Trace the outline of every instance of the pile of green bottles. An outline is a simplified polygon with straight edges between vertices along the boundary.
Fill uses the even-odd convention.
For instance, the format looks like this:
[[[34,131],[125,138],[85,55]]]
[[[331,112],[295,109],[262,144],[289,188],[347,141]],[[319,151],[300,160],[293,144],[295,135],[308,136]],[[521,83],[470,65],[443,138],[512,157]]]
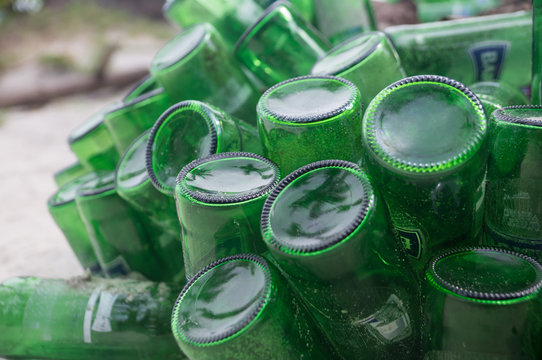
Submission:
[[[72,132],[68,143],[79,162],[54,174],[59,190],[48,200],[49,211],[89,275],[71,280],[16,278],[0,283],[0,356],[21,359],[395,359],[542,359],[542,107],[531,105],[523,92],[532,79],[528,63],[531,55],[530,14],[521,13],[390,28],[378,32],[370,2],[363,0],[291,0],[169,0],[164,7],[165,15],[184,29],[156,54],[147,76],[115,104],[108,105]]]

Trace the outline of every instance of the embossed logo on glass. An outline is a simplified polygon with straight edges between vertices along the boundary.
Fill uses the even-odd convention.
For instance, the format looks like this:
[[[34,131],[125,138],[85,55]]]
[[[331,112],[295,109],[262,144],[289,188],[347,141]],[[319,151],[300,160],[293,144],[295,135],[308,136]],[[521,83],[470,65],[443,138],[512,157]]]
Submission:
[[[474,64],[475,72],[475,81],[483,81],[498,80],[500,77],[505,58],[510,45],[508,42],[498,41],[491,41],[489,42],[484,42],[478,43],[469,48],[468,51]]]
[[[401,229],[397,228],[397,232],[400,239],[407,254],[414,257],[418,259],[421,257],[422,249],[422,235],[420,231],[415,229]]]

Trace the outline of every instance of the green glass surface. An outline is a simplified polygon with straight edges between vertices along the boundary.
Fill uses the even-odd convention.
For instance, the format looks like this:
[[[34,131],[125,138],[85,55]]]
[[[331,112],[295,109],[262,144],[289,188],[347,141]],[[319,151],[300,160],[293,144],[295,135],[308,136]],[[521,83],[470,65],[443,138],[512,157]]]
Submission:
[[[57,225],[63,233],[73,251],[83,268],[88,269],[93,273],[101,273],[101,268],[92,243],[87,232],[85,225],[82,220],[76,205],[75,200],[76,191],[82,184],[96,176],[94,172],[77,178],[66,183],[49,199],[47,205],[49,212]]]
[[[314,4],[314,0],[289,0],[289,2],[299,13],[303,17],[305,21],[309,23],[313,23],[315,14]],[[267,8],[277,0],[255,0],[265,8]]]
[[[363,109],[360,99],[360,92],[351,82],[339,78],[322,76],[309,76],[292,79],[278,84],[267,91],[258,102],[259,132],[266,157],[278,165],[284,176],[302,166],[315,161],[327,159],[340,159],[359,163],[362,157],[361,136],[361,118]]]
[[[184,100],[196,100],[208,103],[221,109],[235,117],[255,125],[256,121],[255,107],[257,103],[259,94],[252,85],[231,54],[231,50],[226,47],[219,33],[210,24],[199,24],[187,28],[167,43],[155,56],[150,67],[150,71],[152,75],[170,96],[174,103]]]
[[[145,131],[151,128],[162,113],[173,104],[168,94],[162,88],[158,88],[149,92],[144,93],[132,100],[122,102],[104,115],[104,122],[108,129],[115,143],[115,145],[120,154],[123,154],[135,139]]]
[[[420,309],[416,279],[407,263],[405,253],[393,234],[385,208],[365,173],[352,163],[338,160],[329,160],[314,163],[299,169],[282,180],[266,201],[262,214],[262,230],[265,241],[279,267],[299,293],[343,359],[419,359],[420,343],[419,325]]]
[[[385,34],[381,32],[370,32],[353,38],[329,51],[325,56],[315,63],[311,70],[311,75],[334,75],[350,81],[360,89],[362,102],[365,108],[373,98],[384,88],[394,82],[406,77],[399,58],[393,46]]]
[[[251,253],[262,254],[267,250],[261,236],[259,225],[262,208],[269,193],[276,185],[280,177],[278,168],[271,162],[259,156],[248,153],[222,153],[194,161],[182,169],[177,180],[176,195],[177,211],[182,230],[183,254],[187,279],[193,277],[200,269],[221,258],[241,253]]]
[[[369,0],[343,0],[339,1],[331,0],[313,0],[315,11],[315,22],[316,26],[332,44],[338,44],[354,36],[364,32],[378,30],[373,8]]]
[[[78,162],[73,164],[62,169],[58,171],[54,174],[54,179],[57,187],[61,187],[67,183],[72,181],[88,173],[90,171],[87,169]]]
[[[202,23],[210,23],[215,27],[224,39],[230,51],[234,46],[237,40],[249,26],[263,14],[265,7],[261,4],[262,0],[168,0],[164,6],[163,10],[166,17],[173,23],[183,28]]]
[[[160,87],[156,80],[149,74],[141,79],[127,92],[122,100],[122,102],[126,103],[130,102],[134,100],[142,95],[147,94],[155,90],[160,88]]]
[[[505,83],[493,82],[479,82],[469,86],[469,89],[475,93],[482,103],[486,117],[489,119],[491,115],[495,110],[512,105],[527,105],[529,102],[523,93],[517,89]]]
[[[473,16],[490,11],[503,5],[503,0],[489,0],[485,1],[467,0],[416,0],[417,15],[420,22],[429,22],[449,19],[452,18],[463,18]]]
[[[261,81],[266,87],[270,87],[280,82],[294,77],[308,74],[314,62],[324,55],[329,48],[327,41],[309,24],[305,22],[297,12],[288,2],[277,1],[268,8],[263,16],[248,29],[239,40],[234,51],[236,58]]]
[[[542,108],[538,106],[534,107],[525,106],[521,107],[507,107],[494,112],[490,124],[490,154],[488,164],[486,195],[485,228],[485,244],[503,247],[521,253],[527,254],[538,261],[542,261],[542,229],[540,222],[542,215],[542,188],[539,184],[542,180],[542,157],[540,149],[542,148]]]
[[[77,207],[92,242],[102,269],[107,276],[114,276],[132,271],[138,272],[152,280],[160,280],[163,276],[161,267],[144,227],[137,212],[130,207],[123,199],[118,196],[115,186],[115,172],[104,172],[86,182],[77,189],[76,198]]]
[[[230,360],[237,359],[334,359],[334,354],[300,301],[276,269],[264,259],[255,255],[237,255],[216,261],[198,273],[185,287],[181,293],[173,310],[172,329],[178,345],[190,358],[205,360],[218,359]]]
[[[181,169],[191,161],[216,153],[235,151],[245,151],[261,154],[262,150],[257,131],[254,127],[239,120],[233,118],[221,110],[210,105],[197,101],[184,101],[169,108],[159,119],[151,131],[147,147],[146,161],[147,171],[154,186],[164,194],[173,197],[175,185],[175,180]]]
[[[542,354],[542,318],[541,314],[542,296],[540,289],[542,285],[542,266],[524,255],[503,250],[484,248],[466,248],[446,251],[428,263],[425,282],[422,287],[424,311],[423,346],[426,359],[497,359],[502,360],[525,359],[539,359]]]
[[[447,78],[436,76],[418,76],[405,79],[391,85],[378,94],[369,105],[363,120],[363,142],[368,170],[381,192],[388,209],[397,235],[401,240],[416,271],[421,275],[426,261],[432,257],[435,251],[453,246],[477,244],[480,239],[483,216],[484,181],[487,159],[487,122],[481,105],[475,95],[463,85]]]
[[[123,199],[141,215],[140,217],[146,228],[149,238],[162,266],[162,280],[173,281],[180,277],[184,277],[184,265],[182,256],[181,231],[177,216],[174,200],[158,191],[151,183],[146,170],[145,157],[146,147],[149,136],[150,130],[147,130],[133,142],[121,159],[116,171],[116,188],[119,196]]]
[[[113,360],[156,359],[187,359],[176,346],[169,324],[169,320],[175,299],[182,285],[172,285],[124,279],[77,278],[66,280],[31,278],[12,278],[0,284],[0,302],[2,309],[0,320],[0,356],[12,359],[53,359],[58,360],[109,359]]]
[[[86,168],[90,170],[114,170],[120,157],[115,145],[112,137],[104,122],[104,114],[111,109],[112,105],[108,105],[105,109],[94,114],[86,121],[71,132],[69,136],[68,141],[70,148],[77,158],[80,163]]]
[[[538,0],[533,0],[532,3],[533,20],[532,29],[532,71],[531,94],[531,98],[532,104],[538,105],[542,105],[542,43],[542,1]]]
[[[399,55],[403,67],[407,75],[433,74],[446,76],[466,84],[482,81],[503,81],[526,92],[531,82],[531,39],[528,35],[532,25],[530,12],[511,13],[413,25],[405,25],[389,27],[385,30],[390,37]]]

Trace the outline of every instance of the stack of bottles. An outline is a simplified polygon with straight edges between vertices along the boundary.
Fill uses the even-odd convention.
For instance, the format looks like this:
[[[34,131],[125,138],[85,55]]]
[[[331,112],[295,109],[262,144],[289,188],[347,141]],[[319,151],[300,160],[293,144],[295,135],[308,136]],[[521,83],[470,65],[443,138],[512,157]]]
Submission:
[[[530,15],[525,12],[377,30],[369,1],[170,0],[164,6],[165,15],[184,29],[155,55],[148,75],[117,103],[107,106],[73,131],[68,141],[79,162],[54,175],[59,188],[48,202],[49,211],[89,275],[72,281],[16,277],[0,284],[0,356],[9,358],[102,359],[542,359],[542,165],[542,107],[529,104],[524,92],[531,81]]]

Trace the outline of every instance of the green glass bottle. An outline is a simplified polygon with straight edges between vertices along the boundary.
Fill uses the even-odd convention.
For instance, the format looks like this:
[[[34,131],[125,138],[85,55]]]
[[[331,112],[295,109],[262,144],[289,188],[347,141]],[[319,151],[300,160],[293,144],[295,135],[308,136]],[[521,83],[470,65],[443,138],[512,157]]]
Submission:
[[[182,254],[181,231],[177,215],[174,199],[166,196],[157,190],[152,184],[147,173],[145,161],[146,147],[150,132],[148,129],[133,142],[120,160],[115,174],[116,188],[118,195],[140,214],[140,219],[144,224],[155,251],[163,267],[164,279],[172,281],[185,276],[183,259]]]
[[[407,78],[391,85],[378,94],[370,104],[363,118],[363,144],[369,173],[380,190],[387,206],[395,229],[409,255],[413,265],[421,276],[426,262],[433,256],[435,251],[452,246],[479,244],[483,217],[484,180],[487,161],[487,121],[478,98],[461,83],[441,76],[426,75]]]
[[[171,40],[155,55],[150,68],[151,74],[166,91],[175,103],[184,100],[196,100],[208,103],[222,109],[233,116],[249,123],[256,124],[256,116],[255,109],[259,95],[224,44],[220,35],[210,24],[199,24],[187,28]]]
[[[487,119],[489,119],[491,115],[495,110],[512,105],[527,105],[529,102],[523,93],[517,89],[505,83],[499,82],[479,82],[469,86],[469,89],[476,94],[482,104]]]
[[[9,279],[0,284],[0,301],[2,312],[0,319],[0,357],[23,359],[85,360],[90,359],[130,360],[139,359],[188,359],[178,349],[171,333],[170,324],[171,309],[181,286],[124,279],[76,278],[68,280],[44,279],[29,277]]]
[[[354,36],[364,32],[373,31],[378,30],[373,8],[369,0],[342,0],[339,2],[332,0],[313,0],[315,9],[315,20],[316,26],[332,44],[339,44]]]
[[[234,51],[236,58],[245,66],[268,88],[280,82],[294,77],[308,74],[314,62],[324,55],[330,47],[328,43],[310,24],[306,23],[292,6],[286,1],[277,1],[267,8],[263,16],[257,21],[239,38]]]
[[[265,8],[259,0],[168,0],[163,8],[164,15],[174,24],[178,25],[183,28],[202,23],[209,23],[213,25],[222,36],[231,51],[237,40],[249,26],[261,16]]]
[[[70,148],[77,158],[80,163],[86,168],[90,170],[114,170],[120,157],[112,137],[104,122],[104,113],[111,109],[111,104],[104,109],[94,114],[85,122],[72,131],[69,136],[68,141]]]
[[[329,51],[326,55],[315,63],[311,70],[311,75],[334,75],[350,81],[360,89],[362,102],[365,108],[373,98],[385,87],[397,81],[406,77],[399,58],[393,46],[385,34],[381,32],[369,32],[355,37]]]
[[[542,1],[538,0],[533,0],[532,3],[533,20],[532,27],[532,71],[531,94],[531,98],[532,104],[538,105],[542,105]]]
[[[485,224],[485,244],[508,248],[513,251],[527,254],[538,261],[542,261],[542,189],[540,185],[542,180],[542,156],[541,152],[542,144],[542,106],[512,106],[497,110],[493,114],[490,125],[490,153],[487,172]]]
[[[47,205],[49,212],[57,225],[62,231],[74,253],[83,268],[87,269],[92,273],[98,274],[102,272],[99,262],[85,226],[78,211],[75,200],[76,191],[82,184],[94,178],[96,173],[89,173],[68,182],[64,185],[48,200]]]
[[[282,180],[268,198],[262,211],[261,226],[264,239],[282,271],[294,286],[340,354],[343,359],[419,359],[420,337],[418,327],[420,312],[417,283],[401,246],[393,234],[384,205],[375,192],[366,174],[355,164],[339,160],[327,160],[313,163],[298,169]]]
[[[73,164],[62,169],[58,171],[54,174],[54,180],[56,184],[59,188],[67,183],[76,179],[90,172],[91,171],[87,169],[78,162]]]
[[[242,254],[225,258],[215,262],[204,268],[189,281],[180,294],[174,308],[171,323],[174,336],[181,350],[191,359],[211,360],[218,359],[228,360],[253,359],[278,359],[282,360],[297,359],[330,359],[334,358],[328,343],[319,332],[309,314],[273,265],[257,255]]]
[[[437,74],[452,78],[465,84],[483,81],[503,81],[526,92],[531,82],[531,38],[525,34],[530,33],[532,21],[530,12],[510,13],[422,24],[388,27],[385,31],[390,37],[398,53],[407,75]]]
[[[465,248],[445,251],[428,263],[425,281],[423,285],[424,309],[423,347],[426,360],[448,359],[511,360],[519,359],[528,360],[540,359],[542,355],[542,294],[540,290],[542,286],[542,266],[527,256],[501,249],[479,248]]]
[[[302,166],[315,161],[327,159],[340,159],[360,163],[362,157],[361,134],[361,120],[363,109],[359,91],[354,84],[344,79],[328,76],[306,76],[288,80],[276,85],[263,94],[258,104],[259,130],[261,140],[264,147],[265,156],[278,165],[283,176]]]
[[[160,88],[160,86],[156,80],[149,74],[138,81],[125,95],[122,100],[122,102],[126,103],[130,102],[143,95],[151,92]]]
[[[420,22],[429,22],[442,20],[446,18],[461,18],[474,16],[499,7],[503,4],[502,0],[487,0],[482,1],[470,0],[416,0],[417,15]]]
[[[259,224],[264,201],[280,179],[280,173],[278,167],[268,160],[258,155],[239,152],[217,154],[193,161],[180,171],[176,184],[176,201],[179,219],[182,229],[182,239],[185,268],[187,278],[191,278],[200,270],[214,261],[224,257],[241,253],[263,254],[267,249],[261,237]]]
[[[92,242],[102,269],[107,276],[113,276],[121,274],[126,274],[131,271],[136,271],[152,280],[159,280],[162,275],[161,267],[153,250],[144,227],[137,213],[122,199],[118,196],[115,186],[115,172],[105,172],[99,174],[79,187],[76,194],[76,204]]]
[[[303,17],[305,21],[312,24],[314,21],[315,12],[314,5],[314,0],[288,0],[290,3],[299,13]],[[255,0],[262,5],[265,10],[267,8],[277,0]]]
[[[170,197],[174,197],[175,180],[182,168],[193,160],[217,153],[237,151],[243,151],[261,154],[262,150],[256,128],[240,120],[234,119],[224,112],[210,105],[197,101],[183,101],[171,107],[165,112],[161,116],[152,128],[147,145],[146,160],[147,171],[151,181],[156,188]]]
[[[116,106],[104,115],[104,121],[120,154],[124,153],[134,140],[146,130],[151,129],[158,118],[167,108],[173,104],[168,95],[162,88],[159,88],[143,94],[130,101],[121,102]]]

